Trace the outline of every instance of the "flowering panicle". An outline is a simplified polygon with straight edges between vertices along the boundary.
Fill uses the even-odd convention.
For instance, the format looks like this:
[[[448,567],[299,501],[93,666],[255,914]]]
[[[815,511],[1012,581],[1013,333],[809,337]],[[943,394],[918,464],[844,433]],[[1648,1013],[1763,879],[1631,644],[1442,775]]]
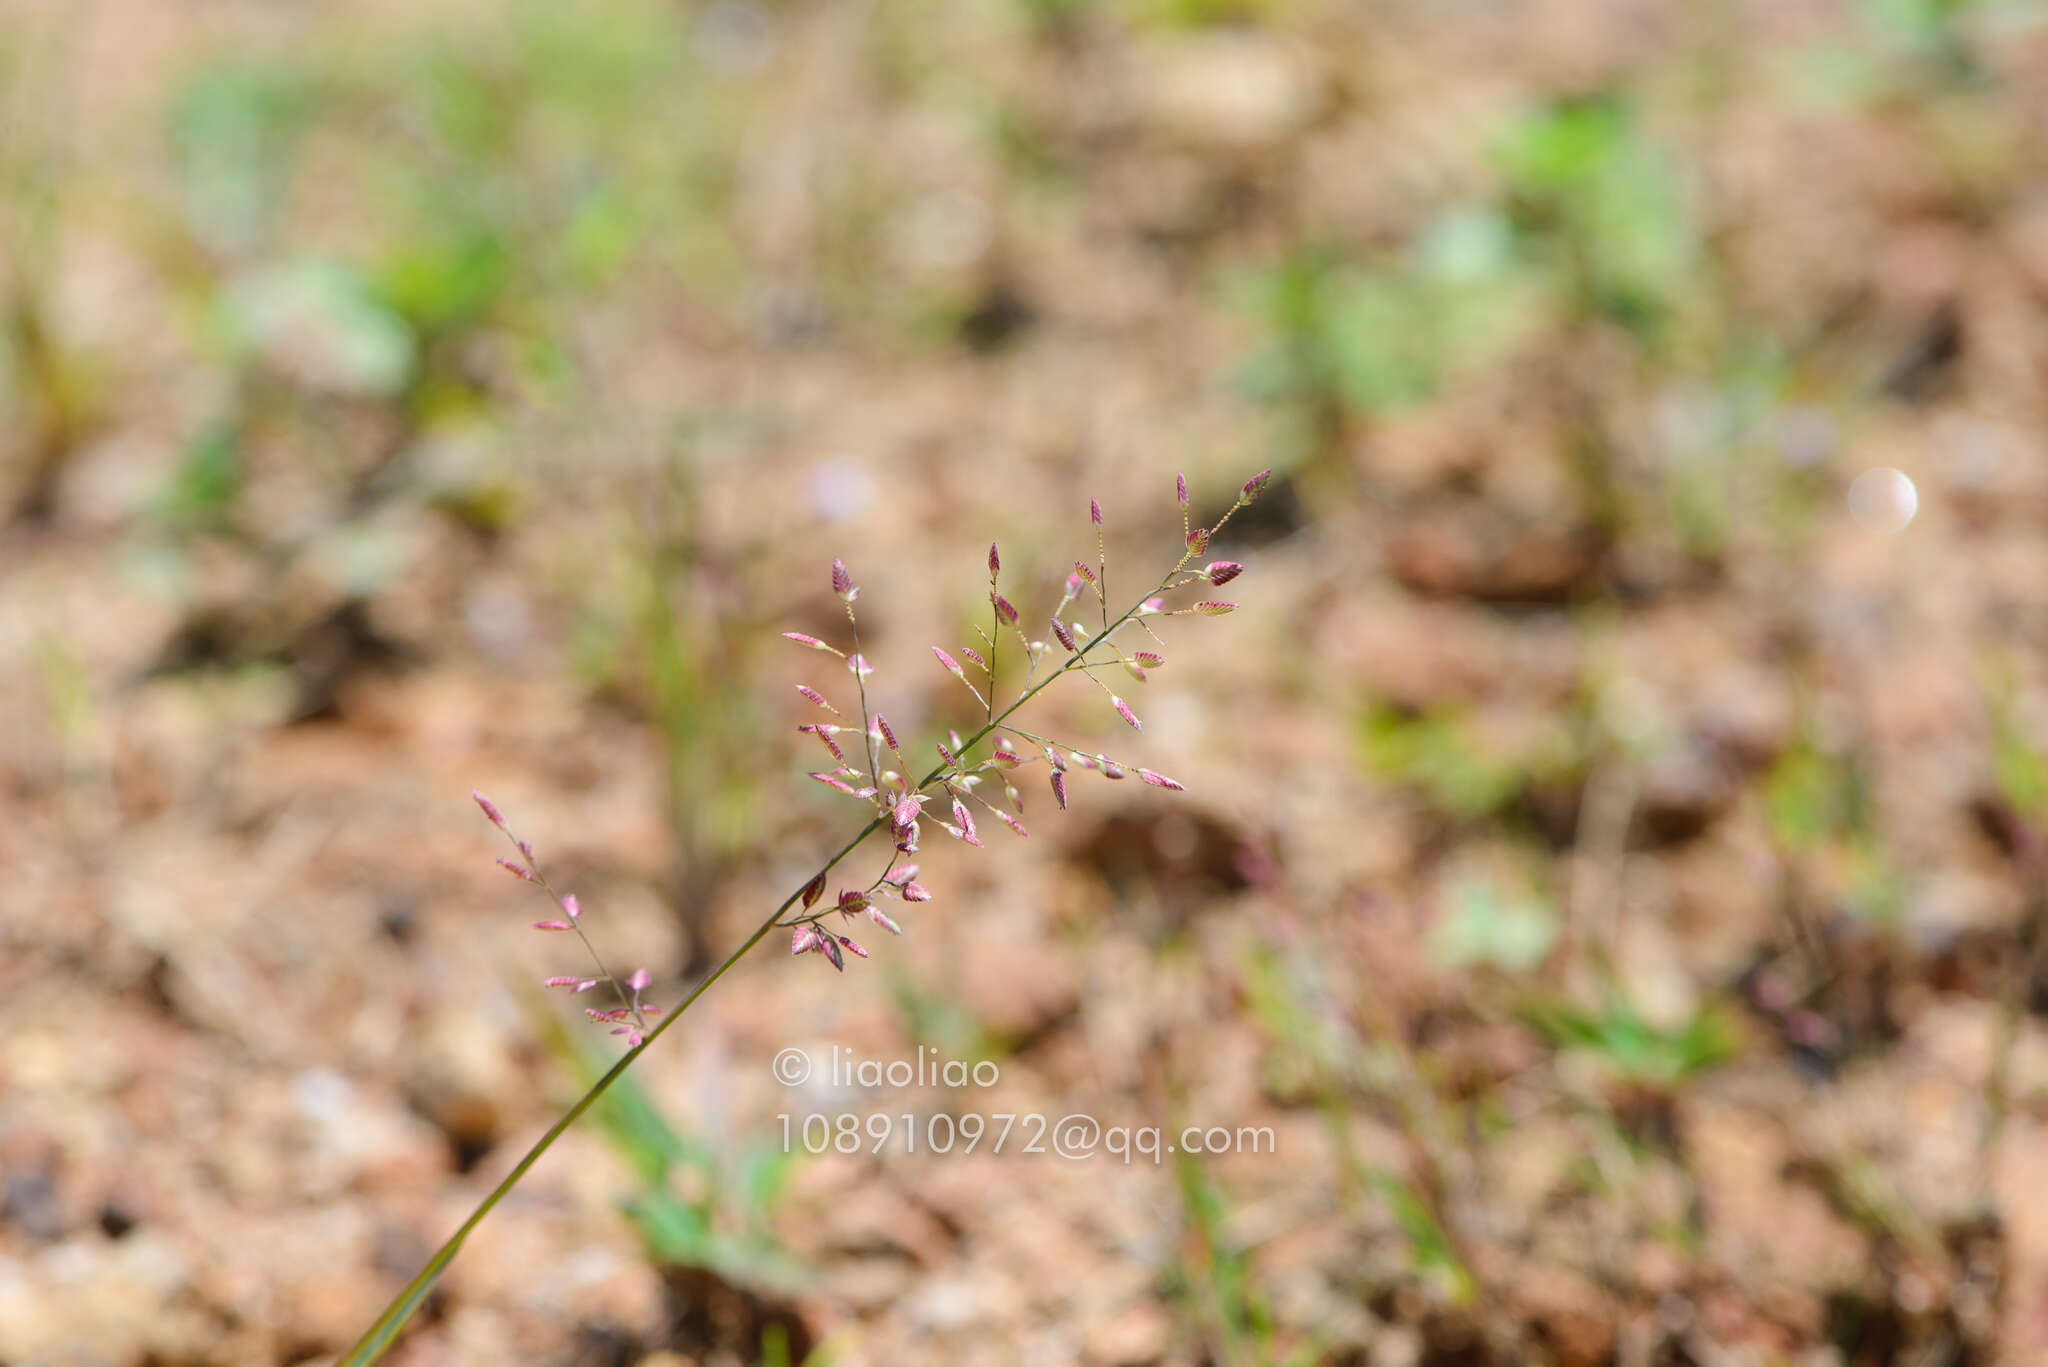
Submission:
[[[971,688],[983,707],[982,724],[964,739],[954,730],[937,746],[940,764],[913,778],[890,724],[870,708],[865,686],[874,669],[863,654],[854,605],[860,591],[843,559],[831,561],[831,588],[847,615],[845,647],[804,632],[784,633],[795,644],[843,659],[858,699],[858,724],[808,683],[795,685],[801,697],[845,725],[804,725],[826,748],[834,767],[809,775],[822,785],[865,804],[868,821],[675,1007],[666,1011],[643,1000],[653,981],[644,968],[619,978],[607,967],[587,934],[580,902],[550,884],[531,845],[514,836],[501,809],[480,794],[472,794],[484,817],[510,840],[519,857],[497,861],[522,881],[536,886],[553,901],[556,914],[536,923],[545,932],[576,935],[590,959],[593,973],[544,977],[542,985],[580,995],[608,987],[611,1001],[583,1009],[587,1018],[625,1041],[631,1051],[550,1128],[437,1252],[345,1359],[353,1367],[374,1362],[421,1303],[467,1235],[586,1108],[725,971],[777,928],[789,931],[792,955],[817,954],[843,973],[848,955],[866,960],[869,950],[825,921],[865,918],[893,936],[904,930],[881,906],[890,899],[909,905],[932,900],[905,855],[915,853],[927,804],[944,800],[952,818],[943,828],[965,842],[980,845],[970,804],[979,803],[1020,836],[1026,834],[1014,771],[1044,758],[1058,806],[1067,807],[1069,771],[1094,771],[1113,781],[1133,772],[1148,786],[1179,792],[1183,785],[1156,772],[1027,732],[1012,719],[1022,707],[1060,678],[1077,673],[1105,691],[1118,715],[1135,730],[1138,717],[1096,674],[1099,669],[1121,668],[1141,683],[1164,659],[1155,650],[1129,650],[1128,630],[1159,640],[1149,619],[1184,614],[1215,616],[1235,606],[1212,598],[1169,611],[1167,595],[1196,584],[1214,588],[1241,576],[1243,565],[1224,559],[1189,569],[1271,478],[1263,471],[1244,483],[1233,506],[1209,527],[1192,526],[1188,480],[1176,476],[1176,497],[1182,512],[1182,552],[1172,568],[1119,615],[1111,615],[1102,505],[1091,497],[1089,509],[1099,551],[1093,568],[1076,559],[1058,605],[1046,618],[1064,654],[1024,636],[1019,610],[1000,584],[1001,560],[995,543],[987,552],[989,625],[974,627],[980,649],[933,647],[940,665]],[[846,887],[827,904],[825,878],[872,836],[885,833],[894,850],[868,884]],[[1066,613],[1086,588],[1099,604],[1099,625],[1086,626]],[[1017,637],[1021,680],[1005,676],[1001,645],[1006,628]],[[865,773],[834,738],[847,732],[863,736]],[[978,688],[958,662],[963,657],[983,672]],[[1000,786],[1006,809],[976,790]],[[1038,753],[1027,759],[1011,740],[1027,741]],[[902,768],[884,771],[879,760],[884,751]],[[1005,682],[1014,689],[1005,702],[997,697]]]
[[[1176,475],[1175,492],[1183,523],[1179,562],[1120,616],[1112,618],[1106,594],[1107,565],[1102,504],[1091,497],[1088,514],[1098,542],[1096,563],[1074,559],[1041,642],[1024,636],[1020,611],[1002,586],[999,547],[991,542],[987,555],[989,619],[977,632],[979,646],[929,647],[940,668],[967,686],[983,709],[984,724],[964,741],[958,731],[933,744],[940,763],[920,779],[912,777],[892,726],[869,708],[862,686],[859,724],[868,741],[867,771],[863,774],[832,739],[845,728],[813,723],[798,728],[825,743],[838,767],[810,775],[821,784],[868,804],[873,815],[867,834],[886,832],[894,849],[887,866],[865,886],[844,889],[830,905],[822,905],[822,876],[804,888],[799,909],[778,922],[791,930],[793,955],[816,954],[843,971],[846,953],[865,958],[867,951],[821,923],[825,916],[865,917],[895,935],[903,929],[878,906],[887,897],[909,904],[929,901],[932,893],[916,879],[917,865],[899,862],[918,851],[920,828],[930,802],[942,800],[951,819],[938,822],[945,833],[971,846],[981,846],[974,807],[980,805],[1019,836],[1027,834],[1013,771],[1044,759],[1057,805],[1069,805],[1069,773],[1079,768],[1116,781],[1133,774],[1147,786],[1183,792],[1183,784],[1154,770],[1050,740],[1019,728],[1011,719],[1019,707],[1065,673],[1080,673],[1104,691],[1117,718],[1141,735],[1144,726],[1131,705],[1105,685],[1096,671],[1117,668],[1141,684],[1166,658],[1150,641],[1137,650],[1117,638],[1127,630],[1153,635],[1144,618],[1182,615],[1218,616],[1236,605],[1210,598],[1169,609],[1167,594],[1189,586],[1217,587],[1241,577],[1246,566],[1235,560],[1213,560],[1194,569],[1190,564],[1210,549],[1233,514],[1253,499],[1271,475],[1262,473],[1243,485],[1235,505],[1210,527],[1191,524],[1191,494],[1185,475]],[[842,560],[833,561],[833,592],[845,603],[852,648],[842,653],[858,687],[873,670],[860,651],[853,601],[858,592]],[[1006,706],[997,697],[1000,637],[1014,633],[1025,674]],[[1100,629],[1066,614],[1074,600],[1091,594],[1101,605]],[[836,645],[799,633],[784,633],[799,644],[840,654]],[[985,783],[1001,784],[1003,805],[987,800],[976,788]],[[821,693],[799,685],[803,697],[842,716]],[[1020,754],[1016,739],[1032,742],[1039,754]],[[897,767],[883,773],[878,760],[885,752]]]

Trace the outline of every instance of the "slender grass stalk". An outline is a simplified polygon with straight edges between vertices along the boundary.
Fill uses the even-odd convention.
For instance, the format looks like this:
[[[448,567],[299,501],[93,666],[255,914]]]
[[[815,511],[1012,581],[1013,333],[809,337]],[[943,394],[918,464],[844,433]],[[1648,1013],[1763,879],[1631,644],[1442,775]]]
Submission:
[[[807,880],[786,898],[672,1010],[664,1015],[542,1135],[442,1245],[343,1358],[337,1367],[366,1367],[379,1360],[423,1303],[469,1236],[553,1145],[709,988],[782,922],[782,917],[867,839],[892,824],[885,810],[870,820]],[[993,642],[985,724],[960,746],[953,762],[936,765],[910,791],[921,792],[957,767],[974,746],[1000,730],[1031,736],[1005,725],[1010,717],[1039,693],[1068,672],[1087,672],[1089,653],[1109,643],[1118,629],[1146,612],[1153,595],[1194,581],[1176,579],[1208,540],[1206,533],[1199,544],[1191,537],[1181,558],[1156,586],[1096,635],[1079,644],[1061,665],[1033,684],[1029,673],[1020,696],[999,712],[994,709]],[[1261,474],[1246,485],[1239,501],[1208,533],[1212,533],[1250,501],[1268,476]],[[875,761],[863,684],[862,695],[863,733],[872,772]],[[527,881],[540,881],[531,856],[522,845],[531,874]],[[839,589],[846,570],[835,561],[835,588]],[[483,808],[496,824],[503,822],[487,802]],[[616,989],[617,983],[598,961],[601,973]],[[1223,605],[1205,604],[1183,611],[1202,611]],[[1131,721],[1127,709],[1118,701],[1118,711]],[[994,551],[991,547],[991,584],[994,579]],[[1100,527],[1100,511],[1091,509]],[[1161,786],[1180,787],[1169,781]]]

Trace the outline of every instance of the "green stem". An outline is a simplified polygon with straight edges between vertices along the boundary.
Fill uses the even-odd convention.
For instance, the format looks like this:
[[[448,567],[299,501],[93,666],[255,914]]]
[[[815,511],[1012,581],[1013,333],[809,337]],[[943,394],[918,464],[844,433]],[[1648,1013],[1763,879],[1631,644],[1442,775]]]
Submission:
[[[664,1032],[719,979],[775,927],[776,921],[802,896],[802,886],[782,902],[742,944],[720,963],[686,998],[647,1033],[642,1044],[629,1050],[542,1136],[436,1252],[337,1367],[365,1367],[378,1360],[419,1307],[470,1234],[526,1174],[540,1158]],[[869,836],[884,825],[878,816],[841,848],[803,887],[838,864]]]

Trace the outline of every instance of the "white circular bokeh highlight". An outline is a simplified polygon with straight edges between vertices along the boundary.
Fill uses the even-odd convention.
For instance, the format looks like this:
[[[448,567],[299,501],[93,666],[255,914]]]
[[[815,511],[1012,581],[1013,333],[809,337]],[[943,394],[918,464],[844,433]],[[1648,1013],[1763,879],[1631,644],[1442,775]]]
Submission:
[[[1878,467],[1863,471],[1852,481],[1847,494],[1848,511],[1856,523],[1867,530],[1883,534],[1898,533],[1913,521],[1918,509],[1917,489],[1911,479],[1899,470],[1887,467]]]

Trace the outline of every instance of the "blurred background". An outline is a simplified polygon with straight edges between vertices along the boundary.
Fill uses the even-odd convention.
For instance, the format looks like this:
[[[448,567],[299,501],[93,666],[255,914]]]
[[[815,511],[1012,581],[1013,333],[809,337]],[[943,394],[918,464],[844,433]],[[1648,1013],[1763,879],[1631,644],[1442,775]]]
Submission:
[[[581,968],[573,943],[525,931],[546,904],[490,866],[506,849],[467,796],[492,795],[621,967],[645,963],[671,1001],[857,825],[857,806],[811,782],[797,682],[849,691],[780,630],[836,634],[832,555],[861,582],[870,691],[915,756],[979,710],[928,654],[972,642],[991,538],[1026,613],[1048,610],[1102,500],[1112,591],[1147,582],[1179,555],[1178,470],[1209,519],[1264,465],[1275,480],[1211,554],[1247,562],[1232,617],[1164,622],[1166,666],[1129,691],[1141,738],[1085,686],[1044,698],[1034,726],[1176,776],[1185,795],[1076,772],[1066,813],[1029,774],[1024,842],[984,821],[985,851],[926,836],[927,902],[843,976],[768,945],[730,974],[480,1230],[393,1361],[416,1364],[1984,1364],[2048,1353],[2048,6],[1992,0],[951,0],[444,0],[343,5],[247,0],[10,0],[0,28],[0,1364],[207,1367],[331,1361],[617,1048],[535,981]],[[1278,1151],[1146,1157],[805,1152],[804,1118],[1086,1113],[1106,1125],[1269,1127]],[[994,1088],[848,1086],[821,1065],[834,1045],[883,1062],[926,1050],[999,1068]],[[803,1087],[768,1071],[789,1046],[822,1062]]]

